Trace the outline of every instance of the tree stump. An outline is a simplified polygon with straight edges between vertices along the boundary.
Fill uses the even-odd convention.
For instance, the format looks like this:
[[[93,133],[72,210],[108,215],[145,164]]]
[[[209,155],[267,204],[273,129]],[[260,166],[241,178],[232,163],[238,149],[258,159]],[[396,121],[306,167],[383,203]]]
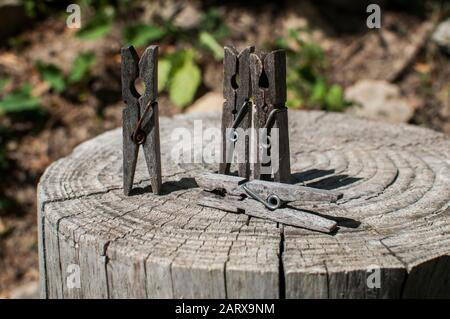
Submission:
[[[178,116],[172,119],[161,118],[161,145],[163,169],[163,196],[151,194],[148,173],[141,153],[136,174],[134,195],[127,197],[122,192],[122,172],[121,129],[109,131],[77,147],[72,154],[52,164],[42,177],[38,187],[41,297],[54,298],[366,298],[450,297],[450,141],[445,135],[409,125],[393,125],[330,113],[289,111],[292,173],[297,182],[310,187],[338,190],[345,196],[335,204],[320,203],[309,209],[339,221],[339,229],[330,235],[282,225],[272,222],[198,206],[196,202],[200,191],[193,178],[200,172],[217,170],[218,166],[198,163],[177,163],[171,159],[172,131],[179,126],[193,131],[194,120],[203,119],[203,127],[220,127],[220,115],[215,113]],[[79,275],[79,288],[73,286],[72,275]],[[378,270],[380,282],[372,281]]]

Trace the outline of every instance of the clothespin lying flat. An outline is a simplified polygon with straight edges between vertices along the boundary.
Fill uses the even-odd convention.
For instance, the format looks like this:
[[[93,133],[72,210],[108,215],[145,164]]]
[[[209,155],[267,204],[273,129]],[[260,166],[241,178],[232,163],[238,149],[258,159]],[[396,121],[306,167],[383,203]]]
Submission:
[[[255,179],[270,180],[272,175],[275,182],[289,183],[291,175],[290,166],[290,158],[288,124],[288,118],[287,109],[285,105],[286,99],[286,56],[284,50],[277,50],[269,53],[258,52],[250,54],[250,68],[254,108],[255,113],[253,126],[257,135],[256,142],[256,158],[255,163],[252,168],[252,177]],[[271,134],[272,128],[277,128],[276,138],[272,138]],[[272,148],[274,146],[278,147],[276,151]],[[263,153],[267,159],[263,160]]]
[[[157,98],[157,64],[158,46],[151,46],[146,49],[140,60],[133,46],[122,48],[121,53],[122,64],[121,68],[122,84],[122,96],[126,105],[123,111],[123,185],[125,194],[129,195],[131,191],[136,168],[139,146],[142,144],[149,174],[153,193],[160,194],[161,190],[161,163],[159,129],[159,120]],[[139,77],[145,85],[145,92],[141,95],[136,91],[135,82]]]
[[[250,54],[254,51],[254,47],[247,47],[239,53],[234,47],[224,47],[224,72],[223,93],[225,101],[223,106],[222,123],[222,159],[219,168],[219,172],[223,174],[229,174],[232,160],[235,151],[238,159],[238,174],[242,177],[248,178],[250,174],[250,145],[249,136],[242,133],[240,137],[238,128],[246,131],[251,127],[252,111],[250,99],[251,95],[250,74]]]
[[[341,193],[281,183],[258,180],[249,181],[241,177],[219,174],[208,173],[196,177],[196,181],[199,187],[203,189],[198,204],[203,206],[215,208],[231,212],[239,213],[243,212],[250,216],[266,219],[285,224],[295,226],[326,233],[332,232],[336,227],[336,222],[332,220],[304,211],[292,208],[286,207],[287,203],[295,201],[320,201],[335,202],[342,197]]]

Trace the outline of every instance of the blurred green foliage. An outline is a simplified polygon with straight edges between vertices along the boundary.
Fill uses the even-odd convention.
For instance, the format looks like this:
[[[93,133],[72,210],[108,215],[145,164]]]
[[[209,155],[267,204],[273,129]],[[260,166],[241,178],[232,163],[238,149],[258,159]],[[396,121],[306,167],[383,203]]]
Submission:
[[[184,56],[183,62],[176,68],[174,67],[173,75],[170,79],[169,86],[169,95],[172,101],[177,105],[181,107],[184,107],[190,104],[193,100],[196,92],[201,82],[201,74],[200,69],[194,61],[193,54],[189,54],[189,51],[185,51],[187,52]]]
[[[10,93],[5,95],[0,101],[0,114],[5,114],[9,113],[20,112],[39,109],[40,105],[40,99],[31,95],[32,86],[29,84],[24,84],[24,85],[15,90]]]
[[[70,83],[78,83],[83,81],[87,78],[90,73],[92,68],[96,62],[96,58],[94,53],[90,52],[86,52],[78,55],[75,59],[71,68],[67,81]]]
[[[77,32],[77,36],[81,39],[86,40],[96,40],[105,36],[110,32],[113,24],[115,13],[115,9],[111,6],[104,6],[97,10],[94,16]]]
[[[220,14],[219,10],[215,8],[212,8],[205,12],[205,13],[198,26],[198,29],[209,32],[213,37],[219,41],[230,35],[230,31],[227,25],[223,21]]]
[[[325,53],[319,45],[313,42],[303,40],[301,36],[301,32],[309,33],[310,31],[305,29],[290,30],[287,38],[280,38],[275,41],[274,48],[282,48],[286,50],[287,60],[287,82],[288,98],[287,107],[310,108],[318,108],[330,111],[343,111],[348,105],[344,98],[343,90],[341,86],[329,83],[326,76],[327,64]]]
[[[168,32],[162,28],[152,24],[146,24],[140,23],[126,27],[123,31],[123,37],[124,41],[133,45],[137,47],[142,47],[151,42],[159,40],[164,37]]]
[[[47,82],[51,88],[55,90],[56,92],[61,93],[65,91],[69,84],[73,84],[82,83],[86,79],[87,79],[90,72],[96,61],[95,53],[89,52],[85,52],[79,54],[74,60],[69,73],[68,76],[65,76],[62,70],[57,66],[53,64],[44,64],[43,62],[39,61],[36,62],[36,66],[43,80]]]
[[[213,54],[215,59],[218,60],[222,60],[224,57],[224,53],[223,48],[212,34],[206,31],[202,31],[199,35],[199,43],[206,48],[210,50]]]
[[[195,60],[196,54],[195,50],[181,50],[174,53],[166,55],[165,57],[159,60],[158,69],[159,91],[168,90],[169,96],[173,103],[180,107],[184,107],[188,105],[192,102],[201,83],[201,71]]]
[[[63,92],[66,88],[66,83],[63,72],[54,64],[46,64],[40,61],[37,61],[36,66],[43,80],[45,80],[55,91],[59,93]]]
[[[184,108],[193,102],[199,88],[203,85],[202,67],[212,58],[216,61],[223,60],[223,40],[230,34],[229,29],[223,21],[218,9],[212,8],[204,12],[196,26],[180,27],[174,23],[175,16],[167,19],[157,19],[151,23],[140,22],[125,26],[122,31],[122,42],[140,48],[156,42],[164,47],[176,47],[176,53],[171,50],[162,49],[158,68],[159,92],[167,92],[172,102],[180,108]],[[327,77],[327,63],[324,51],[317,43],[304,40],[303,33],[311,33],[308,29],[290,30],[288,35],[269,44],[270,49],[284,48],[287,55],[287,83],[288,95],[287,106],[302,108],[318,108],[330,111],[342,111],[347,106],[342,87],[331,83]],[[109,34],[118,16],[132,7],[134,0],[119,0],[112,2],[101,0],[82,0],[78,2],[84,11],[92,13],[91,17],[76,34],[78,38],[89,41],[100,39]],[[69,84],[81,82],[89,75],[91,67],[95,64],[95,56],[91,54],[81,54],[76,60],[67,78],[57,66],[38,63],[37,67],[43,79],[47,81],[56,92],[64,92]],[[50,0],[37,4],[27,4],[32,10],[45,11],[45,6],[54,3]]]
[[[127,26],[122,33],[123,42],[138,47],[143,47],[155,41],[180,47],[175,53],[163,53],[158,65],[158,80],[160,92],[167,91],[172,102],[182,109],[192,103],[198,90],[202,83],[202,74],[200,65],[207,63],[208,56],[211,56],[214,60],[219,61],[223,59],[223,46],[219,43],[223,38],[229,34],[229,30],[220,18],[219,12],[215,9],[211,9],[205,13],[196,26],[188,28],[182,28],[177,26],[170,20],[163,20],[160,25],[145,23],[139,23]]]
[[[47,15],[56,1],[54,0],[44,0],[40,1],[32,0],[21,0],[24,6],[27,16],[31,18],[35,18],[42,15]]]

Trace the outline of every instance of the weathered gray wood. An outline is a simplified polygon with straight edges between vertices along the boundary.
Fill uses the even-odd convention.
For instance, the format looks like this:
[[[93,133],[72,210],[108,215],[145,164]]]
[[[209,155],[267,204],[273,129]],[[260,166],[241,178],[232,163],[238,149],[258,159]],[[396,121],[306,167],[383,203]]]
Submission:
[[[281,208],[272,211],[265,208],[263,204],[251,199],[236,200],[240,198],[223,197],[210,193],[203,192],[201,197],[198,201],[199,205],[223,210],[236,213],[243,212],[248,215],[254,217],[281,223],[285,225],[290,225],[320,232],[329,233],[336,229],[336,222],[316,215],[309,212],[287,208]]]
[[[285,108],[286,96],[286,58],[284,50],[277,50],[269,53],[259,52],[250,54],[250,67],[252,91],[254,104],[254,119],[253,126],[255,130],[257,144],[255,149],[256,157],[252,169],[252,175],[254,179],[269,180],[273,176],[274,180],[278,182],[288,183],[291,177],[290,154],[288,127],[288,114]],[[263,146],[267,142],[261,142],[266,138],[261,138],[261,129],[265,128],[269,118],[269,114],[275,110],[280,111],[275,114],[274,126],[278,131],[278,135],[270,134],[270,126],[264,134],[272,138],[270,144],[278,146],[278,151],[273,151],[268,154],[271,160],[270,163],[264,163],[262,156],[266,151]],[[262,172],[262,166],[266,166],[270,172]]]
[[[241,136],[238,142],[232,142],[228,137],[227,131],[231,126],[237,115],[243,106],[244,102],[251,97],[250,70],[250,54],[254,51],[254,47],[248,47],[239,52],[233,47],[224,47],[224,75],[223,90],[224,100],[221,129],[222,133],[222,160],[218,167],[221,174],[229,174],[234,150],[238,161],[238,174],[240,177],[249,178],[250,174],[250,143],[249,136]],[[252,113],[250,108],[241,121],[238,126],[239,129],[246,130],[251,127],[252,119]]]
[[[237,187],[241,185],[247,181],[245,178],[236,176],[220,174],[207,173],[201,174],[195,177],[196,183],[197,181],[198,186],[204,190],[212,191],[216,189],[223,189],[229,193],[233,192]]]
[[[202,192],[199,201],[199,205],[221,209],[232,212],[243,212],[250,216],[266,219],[284,224],[327,233],[333,231],[336,227],[336,222],[316,215],[312,212],[306,212],[289,208],[279,208],[273,211],[269,210],[262,204],[253,198],[254,194],[261,200],[265,200],[271,196],[277,196],[281,203],[287,203],[293,201],[327,201],[336,202],[343,194],[324,190],[320,190],[294,185],[258,180],[248,181],[244,178],[220,174],[214,174],[208,173],[197,176],[196,181],[199,187],[206,191],[226,191],[226,194],[219,195],[212,193]]]
[[[123,177],[124,175],[123,184],[125,194],[130,194],[133,182],[136,166],[139,147],[133,141],[132,136],[135,126],[139,119],[140,114],[139,99],[139,94],[135,88],[135,81],[139,75],[139,67],[138,69],[139,58],[133,46],[121,49],[122,91],[123,100],[126,105],[123,111]]]
[[[258,180],[252,180],[246,184],[246,187],[253,191],[257,192],[266,198],[271,195],[275,194],[283,201],[289,202],[294,201],[324,201],[335,202],[342,197],[341,193],[333,191],[318,189],[296,185]]]
[[[147,134],[147,137],[143,145],[145,157],[151,181],[152,191],[156,194],[160,194],[162,190],[161,169],[160,141],[159,130],[159,116],[158,103],[152,107],[153,113],[148,123],[143,123],[144,130]],[[157,68],[158,64],[158,46],[154,45],[147,48],[143,54],[139,62],[139,75],[145,86],[144,94],[139,98],[141,115],[143,113],[146,106],[150,101],[155,101],[158,93],[158,85],[157,81],[158,77],[158,72]]]
[[[37,215],[38,231],[38,244],[39,266],[39,277],[40,294],[41,298],[48,298],[47,279],[46,263],[45,240],[45,217],[43,216],[44,208],[44,204],[47,199],[46,195],[38,184],[37,191],[37,203],[38,211]]]
[[[122,66],[122,93],[123,99],[126,105],[123,111],[123,182],[125,195],[129,195],[131,191],[136,167],[139,146],[132,137],[133,134],[141,117],[141,126],[145,139],[143,144],[144,154],[150,176],[152,187],[152,191],[156,194],[160,194],[162,186],[161,177],[161,166],[158,103],[152,104],[150,110],[146,112],[147,104],[157,100],[157,75],[158,53],[158,46],[149,46],[145,51],[140,60],[134,48],[131,46],[121,50]],[[135,88],[135,82],[138,78],[142,80],[145,86],[145,90],[141,97]]]
[[[258,193],[261,197],[266,198],[272,195],[277,195],[283,202],[302,201],[322,201],[335,202],[342,197],[342,193],[326,190],[290,184],[280,183],[261,180],[256,180],[248,181],[244,178],[233,176],[220,174],[206,173],[195,177],[197,183],[199,187],[205,190],[212,191],[218,189],[223,189],[228,193],[234,195],[247,195],[246,191],[241,187],[245,182],[245,186],[252,191]]]
[[[201,191],[191,179],[202,173],[217,170],[217,164],[176,164],[171,157],[172,133],[174,127],[193,129],[194,120],[202,119],[205,126],[220,127],[220,114],[191,115],[160,119],[164,188],[164,195],[158,196],[146,191],[130,196],[124,196],[122,186],[121,130],[110,131],[77,147],[71,155],[52,164],[42,177],[39,186],[40,262],[43,297],[56,298],[126,297],[131,296],[153,298],[225,296],[229,298],[328,298],[450,297],[449,249],[450,245],[450,141],[445,135],[409,125],[393,125],[353,118],[343,114],[290,111],[291,161],[293,177],[299,185],[343,192],[343,198],[334,203],[302,203],[298,208],[333,217],[339,228],[334,235],[318,233],[248,216],[200,206],[196,204]],[[68,291],[66,266],[73,262],[80,262],[81,287],[79,291]],[[134,184],[145,189],[151,186],[144,158],[139,155]],[[370,288],[365,284],[374,264],[381,270],[381,288]],[[209,147],[211,142],[204,141],[204,147]]]
[[[235,213],[242,213],[242,209],[239,208],[237,200],[241,198],[237,196],[232,196],[222,197],[210,192],[205,191],[201,192],[197,203],[202,206],[213,208]]]
[[[286,208],[282,208],[272,211],[265,209],[261,203],[255,203],[254,201],[244,200],[239,204],[239,208],[243,209],[251,216],[281,223],[284,225],[292,226],[325,233],[329,233],[335,230],[337,224],[335,221],[320,217],[309,212],[305,212],[301,210],[297,210]]]

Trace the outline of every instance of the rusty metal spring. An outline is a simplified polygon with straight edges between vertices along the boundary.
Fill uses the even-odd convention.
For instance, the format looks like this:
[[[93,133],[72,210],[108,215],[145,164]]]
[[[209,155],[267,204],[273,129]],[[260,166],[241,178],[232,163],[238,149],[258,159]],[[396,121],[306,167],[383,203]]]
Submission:
[[[137,145],[141,145],[145,143],[147,135],[145,131],[142,129],[142,125],[143,121],[147,114],[150,110],[153,110],[154,106],[158,105],[157,101],[153,100],[150,100],[147,104],[142,115],[140,117],[136,125],[136,127],[132,134],[132,139]]]

